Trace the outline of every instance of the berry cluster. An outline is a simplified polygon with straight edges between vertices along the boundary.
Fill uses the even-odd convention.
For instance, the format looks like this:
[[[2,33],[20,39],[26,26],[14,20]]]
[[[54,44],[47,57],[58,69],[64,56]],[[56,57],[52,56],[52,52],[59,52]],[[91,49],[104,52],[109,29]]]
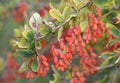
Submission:
[[[51,49],[54,61],[54,64],[56,68],[61,70],[63,72],[67,69],[68,69],[69,66],[71,66],[71,63],[74,58],[75,55],[78,55],[80,62],[80,64],[82,68],[81,68],[83,71],[85,76],[89,76],[88,75],[96,73],[98,70],[97,71],[98,61],[98,56],[95,52],[94,48],[90,47],[90,43],[93,42],[98,42],[98,38],[102,38],[104,36],[102,35],[103,31],[107,31],[106,30],[104,26],[104,24],[101,20],[101,15],[102,17],[100,10],[97,8],[95,8],[96,13],[95,14],[90,12],[89,15],[89,23],[87,27],[86,26],[86,31],[84,32],[81,31],[81,27],[78,25],[74,25],[76,26],[71,27],[64,33],[63,34],[59,42],[59,46],[55,45],[54,46],[53,44]],[[80,76],[83,77],[82,73],[78,72],[75,72],[76,77],[73,76],[72,81],[71,79],[71,83],[85,83],[83,82],[84,80],[80,82],[76,82]],[[80,78],[79,80],[81,80]]]
[[[37,56],[38,66],[38,71],[36,72],[32,71],[32,68],[31,71],[28,72],[26,76],[26,78],[32,78],[33,79],[34,78],[34,74],[38,76],[45,76],[47,72],[49,69],[49,65],[47,59],[44,55],[39,55]],[[32,63],[34,60],[34,58],[32,57],[28,65],[30,67]]]
[[[96,43],[98,40],[98,38],[102,38],[102,32],[107,30],[106,29],[104,26],[104,24],[101,20],[102,15],[99,9],[95,7],[94,8],[96,13],[94,15],[91,11],[88,15],[89,20],[89,24],[87,28],[86,29],[86,33],[84,38],[87,44],[88,43],[89,43],[92,38]]]
[[[86,78],[84,77],[82,73],[79,72],[79,68],[77,66],[73,66],[72,69],[72,73],[71,74],[72,80],[71,78],[70,83],[85,83]]]
[[[45,4],[42,8],[39,9],[39,13],[41,17],[44,17],[45,16],[48,11],[49,13],[50,8],[49,4]]]
[[[12,53],[8,53],[7,59],[7,63],[6,67],[7,71],[6,71],[4,76],[1,76],[0,81],[0,83],[11,83],[15,81],[18,77],[23,78],[25,77],[26,73],[25,72],[19,73],[17,72],[20,67],[20,65],[16,62],[15,58]]]
[[[14,11],[14,17],[15,21],[19,23],[23,21],[24,15],[24,14],[28,9],[27,4],[23,1],[21,1],[18,5]]]

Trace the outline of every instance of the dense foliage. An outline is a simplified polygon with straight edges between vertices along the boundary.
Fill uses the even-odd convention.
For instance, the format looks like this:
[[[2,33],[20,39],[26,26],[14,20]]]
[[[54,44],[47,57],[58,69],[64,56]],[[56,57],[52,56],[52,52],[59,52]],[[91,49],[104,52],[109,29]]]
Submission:
[[[39,78],[53,75],[52,76],[51,80],[48,81],[51,83],[119,83],[120,79],[119,67],[120,65],[120,29],[119,31],[120,24],[120,0],[59,0],[61,1],[54,0],[50,0],[49,3],[45,4],[40,9],[35,12],[31,13],[30,8],[25,1],[20,1],[17,7],[13,10],[13,14],[14,20],[18,23],[23,23],[24,27],[20,28],[14,29],[14,33],[15,37],[13,41],[12,39],[10,42],[13,48],[13,53],[8,53],[8,63],[7,67],[12,70],[17,72],[8,72],[1,80],[7,81],[11,83],[18,77],[24,78],[26,77],[28,81],[29,78],[34,79],[38,77]],[[15,58],[20,60],[22,62],[21,66],[16,62]],[[7,76],[11,73],[11,77]],[[3,62],[1,58],[1,63]],[[96,79],[91,79],[93,77]]]

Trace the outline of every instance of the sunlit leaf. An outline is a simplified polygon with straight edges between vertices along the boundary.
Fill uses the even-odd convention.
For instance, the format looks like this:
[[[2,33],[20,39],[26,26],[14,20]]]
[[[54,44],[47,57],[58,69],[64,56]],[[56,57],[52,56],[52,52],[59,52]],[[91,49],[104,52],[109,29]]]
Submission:
[[[66,76],[65,77],[66,79],[70,79],[71,78],[71,74],[70,71],[66,71]]]
[[[77,9],[79,9],[85,5],[86,4],[85,1],[81,1],[80,3],[80,1],[76,3]]]
[[[28,42],[25,38],[21,38],[18,44],[18,47],[21,48],[28,48],[29,47],[29,43]]]
[[[0,57],[0,70],[1,72],[4,68],[4,61],[2,57]]]
[[[52,17],[56,19],[58,20],[56,21],[62,22],[63,20],[63,19],[62,15],[60,11],[56,9],[51,9],[49,12]]]
[[[70,6],[66,6],[64,9],[62,14],[64,19],[65,19],[69,18],[70,14],[67,13],[70,13],[71,8],[72,9]]]
[[[14,29],[15,38],[16,37],[21,37],[22,35],[20,30],[18,29]]]
[[[24,62],[23,63],[19,69],[18,72],[21,73],[25,71],[27,67],[28,63],[29,60],[28,60]]]
[[[53,74],[54,78],[55,79],[51,82],[54,83],[62,83],[62,82],[59,75],[57,74]]]
[[[61,27],[58,31],[58,36],[57,38],[59,41],[61,37],[63,32],[61,31],[63,31],[63,27]]]
[[[40,34],[44,36],[46,36],[49,32],[49,30],[45,27],[41,27],[39,30]]]
[[[85,32],[86,29],[88,25],[88,20],[87,19],[85,20],[80,23],[81,31],[84,32]]]
[[[30,18],[29,23],[32,29],[36,32],[38,32],[39,29],[42,24],[42,18],[41,17],[38,13],[34,13]]]

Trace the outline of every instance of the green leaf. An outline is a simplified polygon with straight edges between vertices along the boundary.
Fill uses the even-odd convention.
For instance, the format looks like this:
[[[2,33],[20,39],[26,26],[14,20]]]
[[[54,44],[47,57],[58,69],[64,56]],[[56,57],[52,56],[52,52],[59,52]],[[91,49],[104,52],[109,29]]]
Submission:
[[[102,53],[100,57],[104,58],[105,60],[113,58],[115,55],[116,57],[116,53],[112,52],[106,52]]]
[[[30,48],[32,50],[36,49],[35,48],[36,43],[37,42],[33,41],[31,42],[30,43],[29,49]]]
[[[106,26],[111,29],[109,30],[111,34],[118,38],[120,38],[120,33],[119,29],[115,28],[117,27],[112,24],[108,23],[107,24]]]
[[[27,67],[29,60],[28,60],[24,62],[21,66],[18,71],[18,73],[21,73],[25,71]]]
[[[112,39],[111,42],[110,40],[106,46],[107,47],[111,46],[116,43],[120,41],[117,39]]]
[[[85,1],[80,1],[82,2],[78,1],[80,2],[76,2],[77,9],[79,9],[85,5],[86,4]]]
[[[60,40],[61,36],[62,36],[63,28],[62,26],[58,31],[58,35],[57,39]]]
[[[2,57],[0,57],[0,70],[1,72],[4,68],[4,61]]]
[[[51,16],[55,18],[55,20],[56,18],[58,22],[62,22],[63,20],[63,19],[62,15],[60,11],[56,9],[51,9],[49,12]]]
[[[31,67],[32,71],[37,72],[39,69],[38,65],[38,61],[37,58],[35,58],[30,67]]]
[[[71,78],[71,74],[70,71],[66,71],[66,76],[65,77],[66,79],[70,79]]]
[[[31,42],[35,40],[34,35],[35,33],[31,30],[30,30],[27,35],[27,38],[29,42]]]
[[[94,0],[95,4],[100,5],[104,5],[111,2],[108,1],[110,0],[101,0],[103,1],[99,0],[95,0],[95,2]]]
[[[68,19],[70,15],[71,14],[69,14],[71,9],[73,9],[69,6],[65,6],[65,7],[62,14],[64,19]]]
[[[14,31],[15,37],[21,37],[22,35],[20,30],[19,29],[15,29]]]
[[[62,83],[62,82],[59,75],[57,74],[53,74],[54,78],[55,79],[51,82],[54,83]]]
[[[21,38],[19,44],[18,42],[18,47],[21,48],[28,48],[29,44],[27,40],[25,38]]]
[[[120,48],[118,48],[114,51],[119,54],[120,52]]]
[[[86,20],[81,22],[80,25],[82,33],[83,32],[85,32],[86,28],[88,25],[88,20],[86,18]]]
[[[40,34],[44,36],[46,36],[49,32],[49,30],[45,27],[41,27],[39,30]]]
[[[107,79],[107,75],[105,75],[103,79],[99,81],[98,81],[94,83],[106,83]]]
[[[34,53],[30,50],[24,50],[22,49],[17,51],[18,55],[19,56],[24,57],[28,58],[26,57],[31,57],[33,54]]]

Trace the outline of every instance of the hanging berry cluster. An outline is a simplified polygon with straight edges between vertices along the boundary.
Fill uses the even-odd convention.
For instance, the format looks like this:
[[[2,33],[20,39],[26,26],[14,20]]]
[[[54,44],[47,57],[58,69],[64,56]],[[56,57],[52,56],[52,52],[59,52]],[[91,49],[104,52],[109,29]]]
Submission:
[[[100,9],[94,6],[92,7],[94,8],[96,13],[94,13],[90,12],[88,15],[89,23],[88,27],[86,29],[86,33],[84,38],[87,44],[88,43],[89,43],[92,38],[93,38],[93,39],[96,43],[98,40],[98,38],[102,38],[102,32],[106,30],[105,26],[104,28],[104,24],[101,20],[102,16]]]
[[[38,26],[37,28],[33,26],[34,27],[30,27],[34,30],[26,30],[26,32],[22,33],[24,41],[26,45],[26,46],[25,50],[19,50],[19,53],[17,53],[23,56],[24,57],[28,57],[29,55],[29,59],[27,65],[24,66],[26,66],[31,70],[27,73],[26,78],[34,78],[34,75],[41,76],[45,76],[46,74],[49,70],[49,66],[52,64],[56,69],[62,71],[60,72],[64,72],[70,68],[73,69],[70,71],[71,75],[71,83],[85,83],[86,78],[84,77],[94,73],[98,72],[98,68],[97,68],[99,64],[98,60],[98,56],[93,46],[92,48],[92,43],[96,44],[97,43],[99,39],[103,37],[103,32],[106,31],[104,24],[101,19],[102,17],[102,15],[100,9],[93,5],[92,4],[92,9],[94,9],[93,11],[87,12],[88,18],[88,24],[85,31],[82,31],[80,24],[77,23],[72,26],[68,27],[66,31],[65,30],[63,27],[63,31],[62,36],[61,36],[59,41],[57,41],[58,45],[56,45],[56,39],[54,43],[53,41],[49,41],[49,44],[50,50],[46,50],[49,51],[48,54],[49,55],[43,55],[39,53],[40,49],[38,49],[39,46],[44,49],[46,46],[47,45],[40,45],[39,42],[43,42],[42,41],[42,37],[45,37],[46,33],[49,34],[47,31],[51,32],[50,35],[50,37],[52,33],[52,37],[54,32],[55,31],[50,31],[51,29],[48,30],[48,27],[47,30],[45,26],[45,28],[40,27],[42,26],[42,18],[36,12],[32,17],[34,18],[30,19],[30,21],[31,25],[34,22],[38,24]],[[75,59],[76,56],[79,60],[79,66],[77,66],[73,63]],[[40,36],[41,40],[39,41],[39,37],[37,41],[34,36],[38,37],[39,35],[39,30],[38,32],[39,27],[41,29]],[[23,46],[21,44],[21,42],[18,43],[20,43],[19,47]],[[79,19],[76,17],[75,19],[78,21]],[[54,23],[46,23],[51,25]],[[56,10],[54,10],[54,12],[56,11],[58,14],[58,11]],[[57,19],[57,20],[62,21],[61,19]],[[23,69],[20,69],[20,71],[23,71]],[[43,29],[43,33],[42,35],[42,31]],[[54,25],[52,28],[54,27],[55,29]],[[61,13],[60,15],[62,16]],[[55,30],[57,30],[56,28]],[[44,42],[42,43],[44,44]],[[50,43],[52,42],[52,44]],[[54,14],[56,15],[55,13]],[[44,14],[43,15],[44,17]],[[35,32],[37,33],[34,33]],[[35,34],[37,35],[34,35]],[[43,39],[44,41],[44,38]],[[27,44],[28,43],[30,44]]]
[[[45,76],[49,69],[49,65],[47,59],[44,55],[38,55],[37,57],[38,67],[38,71],[37,72],[33,71],[32,70],[33,69],[29,68],[31,69],[31,71],[28,72],[26,76],[26,78],[32,78],[33,79],[34,78],[34,74],[38,76]],[[29,67],[31,66],[34,60],[34,58],[32,57],[28,65]]]
[[[59,42],[59,46],[53,45],[51,49],[54,61],[55,68],[59,69],[63,72],[67,69],[72,65],[72,61],[74,60],[74,56],[77,54],[80,60],[80,66],[81,66],[84,73],[85,74],[83,74],[79,72],[79,67],[77,72],[74,72],[75,74],[71,80],[71,83],[85,83],[85,79],[84,76],[88,76],[88,75],[96,73],[98,71],[97,69],[98,63],[97,58],[98,60],[98,55],[95,53],[94,48],[90,47],[88,47],[90,44],[90,42],[98,42],[98,38],[102,38],[103,36],[103,31],[105,31],[106,30],[104,26],[104,24],[101,20],[101,15],[102,17],[100,10],[94,6],[96,13],[89,12],[91,13],[87,14],[89,15],[89,21],[90,19],[88,26],[86,27],[86,31],[84,32],[81,31],[81,27],[79,25],[75,24],[75,26],[70,27],[67,32],[63,33],[63,34]],[[80,78],[81,76],[83,79],[83,80]],[[74,70],[73,67],[72,69]]]

